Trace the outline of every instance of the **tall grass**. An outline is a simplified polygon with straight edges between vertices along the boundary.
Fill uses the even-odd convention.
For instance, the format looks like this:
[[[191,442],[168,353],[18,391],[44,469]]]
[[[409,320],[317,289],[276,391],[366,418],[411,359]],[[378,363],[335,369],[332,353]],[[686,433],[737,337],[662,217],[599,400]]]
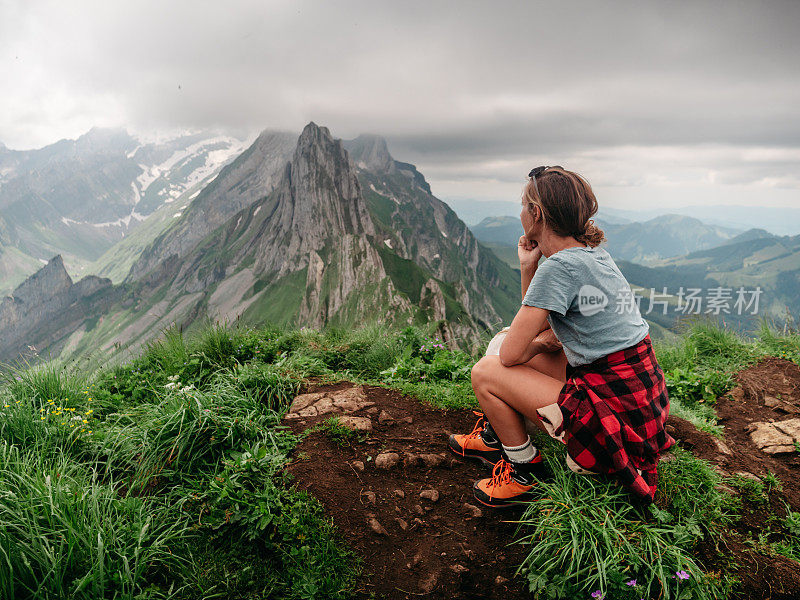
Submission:
[[[46,456],[36,451],[24,451],[3,441],[0,445],[0,461],[3,466],[0,481],[0,594],[5,599],[108,598],[140,598],[149,586],[145,573],[179,567],[180,559],[169,548],[189,536],[189,523],[178,511],[162,505],[157,512],[142,498],[119,496],[112,482],[103,484],[89,471],[60,454]]]

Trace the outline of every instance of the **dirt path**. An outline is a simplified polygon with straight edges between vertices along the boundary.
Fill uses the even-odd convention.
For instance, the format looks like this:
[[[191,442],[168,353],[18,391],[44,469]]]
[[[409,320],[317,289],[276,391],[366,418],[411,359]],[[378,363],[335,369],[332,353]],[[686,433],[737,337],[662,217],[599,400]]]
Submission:
[[[363,441],[341,448],[323,431],[312,433],[298,446],[298,459],[288,468],[300,486],[319,499],[351,547],[364,559],[364,572],[357,597],[365,598],[408,599],[414,598],[515,599],[527,598],[525,581],[514,573],[527,554],[522,546],[510,545],[516,526],[508,521],[520,517],[521,509],[493,511],[478,506],[471,493],[472,482],[489,474],[488,470],[474,462],[463,462],[446,453],[447,432],[469,432],[477,419],[471,411],[438,411],[393,391],[375,387],[352,388],[350,383],[314,388],[321,397],[299,396],[292,408],[306,416],[286,419],[296,433],[343,411],[352,418],[370,420],[353,422],[357,426],[372,425]]]

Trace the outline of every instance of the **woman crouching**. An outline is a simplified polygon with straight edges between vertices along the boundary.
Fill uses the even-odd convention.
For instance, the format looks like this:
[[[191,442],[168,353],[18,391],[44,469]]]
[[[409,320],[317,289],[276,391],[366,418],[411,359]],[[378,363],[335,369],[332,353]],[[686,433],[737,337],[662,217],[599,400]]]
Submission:
[[[518,244],[523,299],[521,307],[507,331],[496,356],[488,353],[472,369],[472,385],[483,412],[471,434],[449,436],[449,448],[461,456],[476,458],[494,466],[493,475],[474,484],[474,496],[486,506],[503,507],[528,498],[537,478],[545,476],[543,460],[526,431],[525,416],[567,445],[567,463],[576,472],[614,476],[635,498],[646,503],[652,501],[656,489],[658,456],[675,442],[664,429],[669,407],[663,373],[652,350],[648,325],[643,319],[629,285],[608,252],[597,246],[605,238],[590,218],[597,212],[597,201],[587,181],[562,167],[538,167],[530,172],[520,216],[524,233]]]

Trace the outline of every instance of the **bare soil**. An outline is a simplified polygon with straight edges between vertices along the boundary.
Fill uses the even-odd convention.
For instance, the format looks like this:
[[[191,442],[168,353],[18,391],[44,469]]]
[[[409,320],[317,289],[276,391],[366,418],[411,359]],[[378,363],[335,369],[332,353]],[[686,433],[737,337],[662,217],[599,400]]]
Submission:
[[[357,598],[409,599],[414,598],[514,599],[529,598],[524,577],[514,575],[527,554],[525,547],[512,543],[521,508],[498,511],[478,505],[471,493],[473,481],[491,475],[485,466],[454,457],[445,449],[448,433],[469,432],[477,419],[471,411],[441,411],[392,390],[364,385],[364,395],[371,405],[348,414],[371,419],[372,429],[350,445],[340,446],[319,426],[330,414],[286,421],[295,432],[308,431],[288,469],[295,477],[296,485],[318,498],[346,540],[363,562],[363,572],[357,592]],[[771,455],[761,452],[751,441],[747,426],[756,421],[777,421],[800,416],[800,368],[787,360],[768,358],[736,375],[738,389],[718,400],[716,408],[725,430],[722,439],[700,431],[683,419],[670,416],[667,428],[682,446],[712,463],[721,474],[763,478],[770,471],[781,481],[783,489],[770,491],[768,504],[753,503],[742,497],[742,518],[720,539],[703,541],[695,553],[708,570],[730,569],[733,564],[740,582],[734,593],[733,600],[777,600],[800,599],[800,564],[773,553],[754,542],[759,536],[771,543],[787,533],[780,522],[786,516],[785,501],[794,511],[800,511],[800,453]],[[386,453],[395,453],[400,461],[391,468],[377,468],[375,459]],[[331,392],[351,387],[350,382],[315,387],[304,391]],[[765,398],[780,398],[778,406],[764,406]]]
[[[490,474],[490,470],[476,462],[464,461],[448,454],[445,443],[450,432],[470,432],[477,418],[471,411],[440,411],[390,389],[365,386],[366,396],[375,405],[352,414],[372,417],[373,430],[364,441],[340,448],[324,431],[313,432],[299,444],[297,458],[289,468],[299,486],[319,499],[347,541],[363,561],[363,574],[356,597],[396,599],[425,598],[527,599],[525,580],[514,575],[527,553],[522,545],[511,545],[516,527],[512,521],[521,516],[519,507],[496,512],[478,505],[471,492],[473,482]],[[374,462],[379,453],[397,452],[401,461],[390,469],[379,469]],[[330,414],[290,424],[296,433],[326,419]],[[435,502],[419,495],[426,490],[437,490],[439,498]],[[377,417],[383,410],[397,420],[380,424]],[[314,388],[314,392],[347,387],[350,383]],[[376,533],[369,519],[377,521],[386,533]],[[428,466],[417,456],[427,455]],[[410,423],[399,420],[411,417]]]

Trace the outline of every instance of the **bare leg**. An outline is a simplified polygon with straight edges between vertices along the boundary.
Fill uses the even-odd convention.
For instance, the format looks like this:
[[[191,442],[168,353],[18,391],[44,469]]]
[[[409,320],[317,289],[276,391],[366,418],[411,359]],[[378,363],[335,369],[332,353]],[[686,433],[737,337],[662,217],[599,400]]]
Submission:
[[[472,368],[472,386],[483,410],[501,441],[505,446],[515,446],[523,444],[527,438],[523,414],[538,423],[536,409],[557,402],[565,377],[564,372],[566,361],[556,355],[564,356],[562,352],[539,355],[524,365],[505,367],[501,364],[498,356],[485,356]],[[534,363],[551,374],[546,374],[533,366]]]

